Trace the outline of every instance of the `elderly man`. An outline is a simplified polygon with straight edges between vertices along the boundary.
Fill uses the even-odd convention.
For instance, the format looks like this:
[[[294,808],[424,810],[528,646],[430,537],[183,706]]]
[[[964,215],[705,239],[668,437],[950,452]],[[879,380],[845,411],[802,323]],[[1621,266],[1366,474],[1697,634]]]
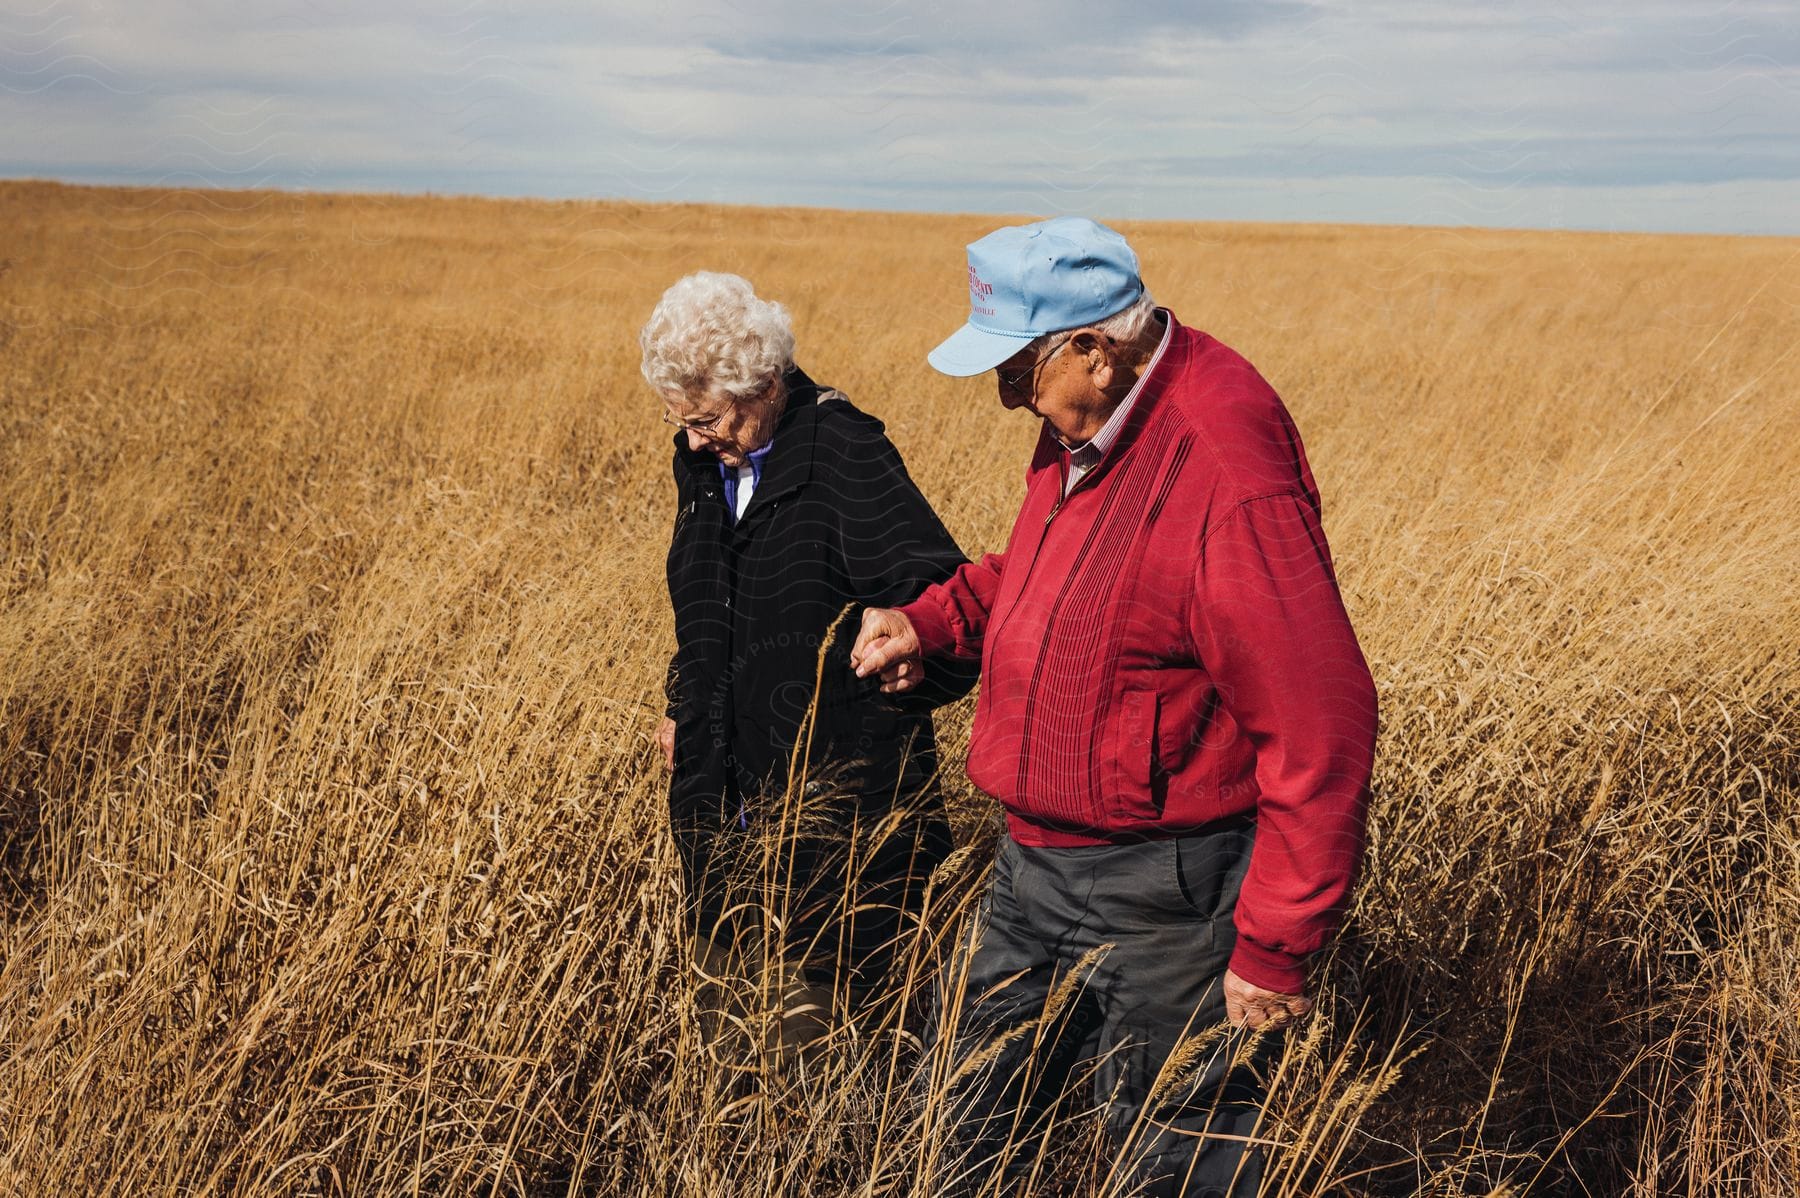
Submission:
[[[1043,421],[1021,508],[1004,553],[986,555],[899,609],[866,611],[851,661],[894,693],[908,691],[944,664],[980,657],[982,679],[967,772],[1008,814],[956,1034],[999,1055],[958,1097],[958,1128],[973,1177],[1000,1166],[1020,1172],[1074,1061],[1095,1056],[1109,1123],[1130,1168],[1158,1194],[1255,1194],[1265,1160],[1256,1144],[1271,1037],[1233,1061],[1232,1035],[1201,1037],[1214,1024],[1277,1030],[1309,1012],[1305,965],[1336,930],[1358,868],[1376,726],[1374,686],[1341,601],[1321,524],[1319,496],[1290,414],[1245,358],[1151,302],[1125,239],[1090,220],[1066,218],[997,231],[968,247],[971,318],[929,356],[934,368],[957,377],[995,370],[1000,402]],[[1077,964],[1086,969],[1077,1010],[1055,1037],[1016,1034]]]
[[[788,313],[735,275],[699,271],[668,288],[641,333],[642,371],[674,427],[675,522],[666,566],[678,645],[668,671],[667,714],[656,735],[671,774],[670,812],[693,913],[704,1027],[715,1045],[760,1013],[733,992],[762,989],[785,1008],[768,1052],[801,1056],[829,1030],[832,1013],[855,1013],[884,996],[931,871],[949,851],[950,835],[939,795],[931,707],[967,692],[976,670],[945,673],[933,692],[884,696],[876,679],[853,680],[847,664],[853,625],[832,633],[846,607],[896,603],[945,578],[966,560],[911,479],[879,420],[857,409],[842,393],[817,385],[794,361],[795,340]]]

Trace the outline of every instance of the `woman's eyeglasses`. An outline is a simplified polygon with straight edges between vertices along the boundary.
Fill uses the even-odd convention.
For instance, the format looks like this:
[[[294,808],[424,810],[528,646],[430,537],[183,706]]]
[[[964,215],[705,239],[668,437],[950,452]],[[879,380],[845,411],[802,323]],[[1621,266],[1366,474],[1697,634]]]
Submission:
[[[726,414],[726,410],[705,418],[696,420],[683,420],[674,416],[665,409],[661,415],[662,421],[685,432],[695,432],[704,435],[710,435],[716,432],[720,423]]]

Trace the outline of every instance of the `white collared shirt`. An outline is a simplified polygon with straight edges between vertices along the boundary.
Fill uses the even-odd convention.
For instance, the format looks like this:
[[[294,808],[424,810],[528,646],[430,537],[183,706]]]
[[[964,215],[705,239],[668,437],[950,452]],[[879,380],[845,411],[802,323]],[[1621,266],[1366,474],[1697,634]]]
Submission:
[[[1065,498],[1086,474],[1103,460],[1120,435],[1138,396],[1166,350],[1174,324],[1165,311],[1161,313],[1164,324],[1163,336],[1156,350],[1131,389],[1095,436],[1082,446],[1071,448],[1057,436],[1057,440],[1070,454],[1069,466],[1064,483]]]
[[[754,491],[757,480],[755,470],[751,464],[747,463],[736,468],[736,509],[734,513],[734,520],[740,520],[746,511]]]

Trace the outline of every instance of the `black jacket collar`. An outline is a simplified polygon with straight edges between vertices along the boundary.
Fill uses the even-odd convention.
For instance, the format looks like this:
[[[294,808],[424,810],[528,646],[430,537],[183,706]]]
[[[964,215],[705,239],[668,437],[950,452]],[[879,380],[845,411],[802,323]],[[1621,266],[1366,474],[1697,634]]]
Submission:
[[[764,461],[761,478],[742,518],[736,523],[739,530],[748,524],[755,514],[806,483],[811,478],[815,451],[819,396],[828,390],[817,384],[796,364],[783,375],[787,401],[778,421],[771,450]],[[696,481],[721,482],[718,457],[708,451],[689,449],[685,433],[677,432],[673,438],[678,460],[682,462]]]

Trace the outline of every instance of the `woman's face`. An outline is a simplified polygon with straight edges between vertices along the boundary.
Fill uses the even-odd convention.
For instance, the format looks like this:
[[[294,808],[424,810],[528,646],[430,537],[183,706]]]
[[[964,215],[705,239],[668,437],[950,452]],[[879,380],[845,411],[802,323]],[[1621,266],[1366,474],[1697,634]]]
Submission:
[[[681,426],[691,450],[712,452],[725,465],[735,467],[746,465],[750,453],[760,449],[771,440],[784,405],[781,381],[778,377],[759,395],[735,401],[713,394],[694,396],[678,393],[666,394],[667,419]]]

